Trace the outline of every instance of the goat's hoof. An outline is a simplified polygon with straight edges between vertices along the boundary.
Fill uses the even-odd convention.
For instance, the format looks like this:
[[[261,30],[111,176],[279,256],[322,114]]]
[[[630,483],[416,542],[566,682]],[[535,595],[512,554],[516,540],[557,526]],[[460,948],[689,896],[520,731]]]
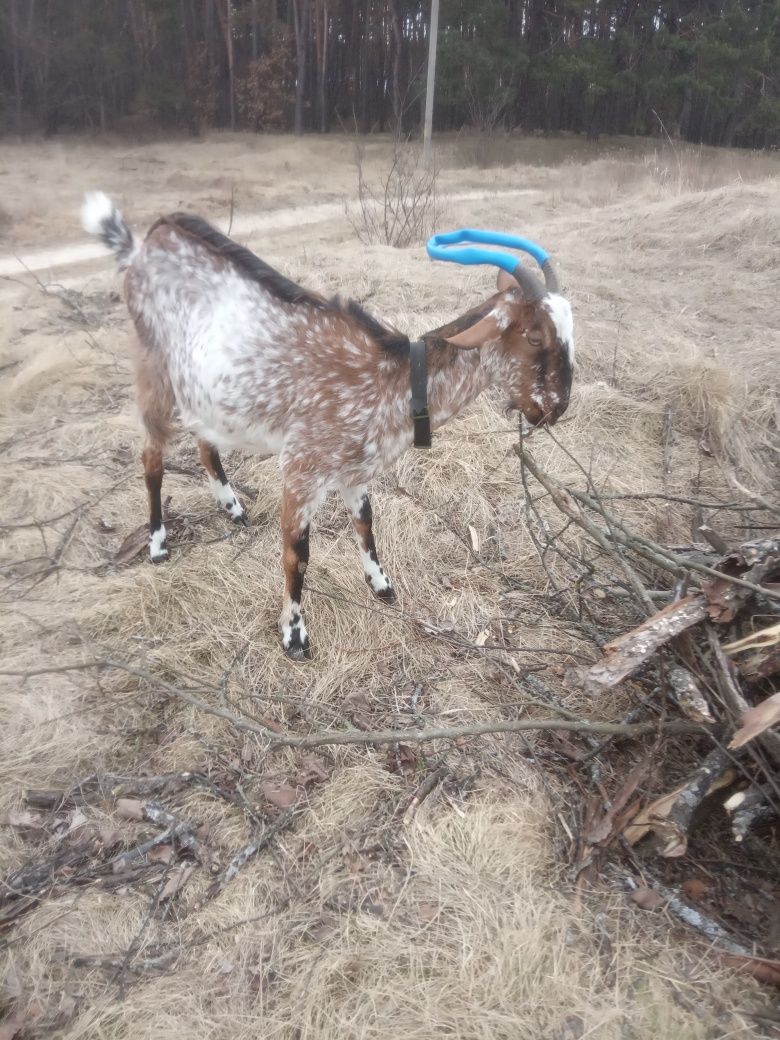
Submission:
[[[244,512],[239,515],[232,516],[232,520],[234,524],[242,526],[247,528],[250,527],[250,523],[245,512]]]
[[[311,660],[312,654],[308,639],[306,642],[292,641],[289,647],[284,647],[284,651],[287,657],[294,661],[299,662]]]
[[[379,591],[375,593],[379,599],[388,604],[395,604],[397,601],[397,596],[395,590],[391,585],[385,589]]]
[[[159,564],[167,562],[170,558],[170,555],[167,549],[163,549],[160,553],[153,555],[150,554],[150,561],[154,564]]]

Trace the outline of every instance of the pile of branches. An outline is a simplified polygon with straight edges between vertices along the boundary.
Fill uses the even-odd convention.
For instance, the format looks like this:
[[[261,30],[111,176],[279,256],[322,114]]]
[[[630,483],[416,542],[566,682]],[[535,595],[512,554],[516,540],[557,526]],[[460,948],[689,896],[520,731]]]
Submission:
[[[725,859],[749,844],[777,878],[780,825],[780,585],[780,508],[755,493],[737,503],[713,503],[719,513],[730,510],[755,517],[751,526],[769,536],[735,545],[707,523],[697,525],[701,540],[686,546],[667,545],[636,533],[618,513],[617,496],[601,496],[583,468],[586,491],[565,487],[541,467],[522,440],[514,449],[522,462],[527,511],[536,546],[552,582],[555,559],[582,589],[589,587],[617,613],[645,619],[603,644],[603,655],[594,663],[568,670],[566,683],[598,698],[627,680],[650,693],[644,702],[666,717],[685,717],[699,729],[655,748],[628,773],[618,791],[587,818],[579,836],[578,863],[591,865],[595,849],[622,845],[647,880],[647,862],[683,859],[698,829],[719,834]],[[703,918],[657,880],[650,885],[630,883],[636,902],[649,908],[663,904],[732,954],[754,954],[735,941],[715,922]],[[674,785],[647,805],[636,795],[650,772],[677,776]],[[556,533],[540,510],[541,500],[551,500],[566,522]],[[773,962],[767,973],[780,985],[780,964]],[[540,497],[529,476],[545,489]]]

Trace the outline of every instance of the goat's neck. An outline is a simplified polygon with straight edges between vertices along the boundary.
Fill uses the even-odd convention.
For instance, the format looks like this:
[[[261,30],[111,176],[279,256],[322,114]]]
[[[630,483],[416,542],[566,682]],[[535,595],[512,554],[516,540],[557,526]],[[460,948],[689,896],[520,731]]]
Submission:
[[[481,393],[491,382],[490,374],[483,364],[478,350],[463,350],[447,346],[430,345],[428,349],[428,388],[429,410],[434,427],[439,427],[457,415]]]

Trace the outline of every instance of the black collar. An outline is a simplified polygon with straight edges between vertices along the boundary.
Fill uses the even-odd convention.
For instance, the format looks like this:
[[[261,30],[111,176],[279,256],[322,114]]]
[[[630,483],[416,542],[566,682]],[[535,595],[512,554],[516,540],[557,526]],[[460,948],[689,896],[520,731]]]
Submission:
[[[420,448],[430,448],[432,443],[431,426],[428,408],[427,381],[427,348],[424,340],[410,342],[410,378],[412,395],[411,404],[411,409],[414,426],[414,446]]]

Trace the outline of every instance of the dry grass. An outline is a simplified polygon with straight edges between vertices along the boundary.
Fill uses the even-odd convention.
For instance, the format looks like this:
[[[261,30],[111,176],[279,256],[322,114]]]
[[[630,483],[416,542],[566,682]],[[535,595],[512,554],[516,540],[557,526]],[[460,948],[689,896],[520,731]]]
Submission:
[[[152,914],[155,885],[55,890],[8,932],[4,1001],[43,1009],[33,1032],[103,1040],[136,1036],[354,1038],[622,1038],[759,1036],[743,1009],[758,997],[751,984],[729,977],[695,940],[669,936],[668,924],[630,907],[618,892],[577,903],[565,870],[566,826],[577,828],[576,806],[561,803],[546,740],[508,735],[423,751],[399,767],[393,751],[341,748],[323,755],[330,778],[310,788],[295,824],[243,871],[219,899],[187,915],[209,880],[198,870],[169,915]],[[58,277],[80,293],[81,316],[34,286],[0,282],[5,334],[0,412],[4,524],[39,521],[76,507],[84,510],[42,527],[1,527],[3,667],[27,668],[118,655],[164,677],[222,683],[232,709],[304,731],[361,717],[373,726],[513,717],[525,695],[494,667],[492,653],[464,651],[422,634],[415,616],[473,639],[488,626],[502,625],[522,669],[534,667],[573,710],[610,719],[626,708],[625,692],[593,705],[562,687],[557,669],[595,650],[550,589],[527,527],[516,458],[506,453],[515,437],[498,395],[486,397],[439,435],[432,453],[408,454],[373,492],[383,558],[400,591],[400,610],[376,607],[363,582],[348,522],[337,502],[329,501],[315,525],[309,574],[309,627],[318,653],[310,666],[294,666],[279,654],[275,627],[280,589],[277,474],[274,464],[236,456],[226,461],[231,477],[255,489],[249,531],[227,530],[199,477],[171,473],[164,484],[174,509],[189,516],[191,533],[167,567],[102,568],[123,537],[144,519],[138,433],[130,399],[124,310],[107,263]],[[576,310],[578,359],[576,399],[557,434],[608,490],[731,496],[727,472],[765,492],[777,477],[777,342],[772,308],[780,215],[775,182],[746,176],[743,156],[724,155],[710,183],[663,181],[640,158],[609,155],[584,164],[510,166],[500,172],[445,169],[443,188],[527,186],[541,191],[517,198],[493,197],[452,207],[452,224],[503,227],[541,240],[554,252]],[[80,672],[3,680],[0,708],[0,812],[20,805],[26,788],[67,787],[95,771],[137,776],[197,768],[266,815],[261,782],[295,780],[302,762],[292,750],[268,757],[253,739],[123,673]],[[199,144],[100,149],[74,144],[74,155],[92,161],[94,186],[120,189],[133,219],[180,202],[220,215],[230,190],[208,181],[233,164],[240,172],[239,213],[300,198],[313,167],[328,171],[307,202],[340,200],[353,182],[345,143],[227,136]],[[435,326],[490,292],[489,273],[431,265],[419,250],[360,245],[341,218],[248,241],[261,255],[317,289],[348,291],[410,333]],[[58,159],[48,144],[31,147],[39,178],[28,197],[20,177],[4,197],[18,245],[75,240],[76,174],[55,194]],[[197,788],[167,797],[166,805],[210,825],[209,842],[224,864],[252,835],[247,814]],[[74,965],[74,957],[122,954],[136,938],[138,962],[159,946],[179,954],[163,975],[126,973],[124,994],[110,968]],[[625,509],[637,529],[672,540],[689,540],[692,511],[637,502]],[[4,874],[41,852],[34,837],[1,829],[0,868]],[[399,817],[421,777],[439,763],[450,773],[406,827]],[[535,453],[562,481],[582,478],[570,457],[542,438]],[[37,555],[59,558],[62,567],[36,584]],[[110,799],[85,809],[90,819],[118,822]],[[192,444],[182,438],[173,461],[193,462]],[[366,162],[386,162],[381,141],[367,148]],[[470,549],[469,524],[479,534],[479,552]]]

